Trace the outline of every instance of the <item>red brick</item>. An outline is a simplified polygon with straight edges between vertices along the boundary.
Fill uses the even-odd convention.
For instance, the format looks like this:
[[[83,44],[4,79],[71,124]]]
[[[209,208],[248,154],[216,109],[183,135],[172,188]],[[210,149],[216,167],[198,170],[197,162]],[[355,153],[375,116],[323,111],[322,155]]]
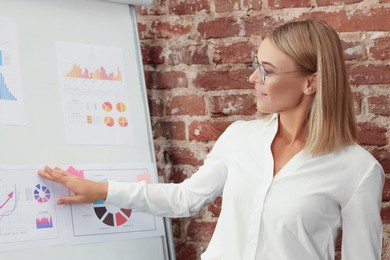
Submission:
[[[184,122],[166,121],[158,121],[154,123],[152,127],[153,131],[153,138],[156,139],[161,137],[166,138],[170,140],[184,140],[185,138],[185,126]]]
[[[198,29],[197,27],[199,33],[206,39],[213,38],[220,38],[233,37],[238,36],[241,29],[240,25],[235,18],[231,17],[227,18],[223,17],[221,18],[217,18],[213,20],[200,23],[199,22]]]
[[[151,116],[160,117],[164,115],[164,105],[162,100],[161,99],[161,98],[153,96],[149,96],[148,99],[149,111]]]
[[[143,15],[162,15],[167,13],[166,0],[153,0],[151,4],[152,5],[144,6],[137,6],[136,9],[138,14]]]
[[[212,213],[212,217],[219,217],[220,215],[221,209],[222,199],[223,198],[219,197],[213,202],[215,203],[210,204],[207,209],[208,209],[209,212]]]
[[[164,72],[158,71],[146,71],[144,72],[145,78],[145,80],[147,88],[152,89],[150,88],[157,89],[166,89],[183,88],[187,88],[188,84],[188,80],[186,75],[185,72],[179,71],[168,71]]]
[[[374,45],[369,51],[373,59],[382,60],[389,60],[390,58],[390,37],[386,37],[382,38],[379,38],[375,40]]]
[[[147,25],[139,22],[137,23],[138,31],[138,35],[141,40],[147,39],[151,39],[153,36],[149,34],[149,31]]]
[[[153,38],[164,38],[166,39],[174,37],[179,35],[180,36],[184,35],[188,33],[192,30],[192,26],[186,26],[179,23],[172,24],[168,22],[161,22],[157,21],[152,23],[151,28],[155,33],[155,37]]]
[[[390,179],[386,178],[383,191],[382,200],[385,201],[390,201]]]
[[[197,252],[197,248],[195,243],[187,242],[176,242],[175,245],[175,254],[176,260],[195,260],[199,259],[199,256]]]
[[[171,46],[170,49],[169,59],[168,63],[171,65],[186,64],[190,65],[195,64],[210,64],[210,61],[208,55],[208,46],[204,44],[197,44],[195,45],[179,45]]]
[[[207,12],[207,14],[210,10],[210,1],[206,0],[172,0],[170,1],[169,2],[169,12],[178,15],[185,15],[194,14],[201,11],[203,12]]]
[[[390,224],[390,208],[386,206],[387,207],[382,207],[381,212],[381,217],[384,225],[385,224]]]
[[[177,238],[181,238],[182,230],[182,220],[179,218],[172,218],[171,220],[173,236]]]
[[[361,59],[366,57],[366,54],[365,47],[362,42],[348,42],[342,41],[342,45],[344,50],[344,54],[345,60],[361,60]]]
[[[359,131],[358,132],[358,142],[363,145],[382,146],[386,145],[388,143],[387,140],[386,135],[387,131],[386,128],[381,127],[370,123],[362,123],[358,124],[358,126]]]
[[[352,96],[353,96],[354,106],[353,105],[355,115],[357,115],[361,114],[362,98],[362,94],[360,93],[353,93]]]
[[[166,147],[164,153],[165,164],[181,165],[184,164],[195,166],[200,166],[203,164],[203,160],[199,159],[197,159],[194,153],[194,152],[187,148],[171,147]]]
[[[257,36],[262,36],[268,31],[280,23],[275,18],[271,16],[256,15],[256,16],[242,18],[243,28],[244,26],[245,31],[245,35],[246,37]]]
[[[205,90],[242,89],[251,89],[254,87],[253,84],[248,81],[248,78],[252,72],[252,70],[240,70],[218,71],[208,71],[198,74],[198,75],[193,82],[194,86]]]
[[[200,96],[193,95],[191,96],[177,96],[173,97],[171,101],[167,103],[167,114],[170,115],[181,115],[200,116],[205,115],[205,102],[204,97]]]
[[[211,113],[213,117],[217,117],[235,115],[253,115],[257,112],[257,108],[254,95],[229,95],[227,96],[216,96],[212,98]]]
[[[369,112],[372,113],[382,115],[390,115],[390,97],[388,96],[374,96],[368,98],[368,104]]]
[[[148,45],[144,43],[141,43],[141,49],[143,64],[163,64],[165,61],[164,57],[162,55],[163,48],[160,46],[156,46]]]
[[[345,5],[350,4],[359,3],[365,0],[317,0],[317,2],[318,6],[322,6],[339,5]]]
[[[180,183],[187,179],[188,178],[185,172],[182,168],[178,167],[173,167],[173,169],[168,179],[169,182],[176,183]]]
[[[385,172],[385,173],[390,174],[390,150],[382,150],[376,149],[372,151],[373,156],[375,157],[382,166]]]
[[[353,65],[351,66],[347,66],[347,72],[349,76],[350,82],[352,84],[358,85],[373,84],[390,84],[390,73],[383,73],[390,70],[390,66],[382,65]]]
[[[218,139],[218,138],[226,129],[232,122],[192,122],[189,126],[189,138],[192,142],[192,140],[203,142],[214,141]]]
[[[187,230],[187,236],[189,241],[197,241],[206,242],[210,241],[210,239],[215,229],[216,223],[214,222],[191,222],[188,227]]]
[[[379,9],[371,9],[369,12],[360,10],[355,11],[349,18],[345,12],[346,11],[330,12],[317,12],[305,13],[299,18],[304,18],[313,17],[325,21],[337,31],[342,32],[369,31],[390,31],[390,21],[389,23],[390,9],[388,8],[381,8]]]
[[[252,54],[257,52],[257,46],[254,46],[252,43],[248,42],[237,42],[239,43],[235,43],[228,45],[225,43],[220,44],[216,46],[214,55],[213,62],[220,63],[250,63],[252,60]]]
[[[261,5],[262,1],[256,0],[215,0],[215,11],[218,13],[225,12],[240,11],[253,9],[254,10],[261,10]]]
[[[311,5],[310,0],[269,0],[269,5],[271,8],[275,8],[280,9],[287,8],[306,7],[310,7]]]

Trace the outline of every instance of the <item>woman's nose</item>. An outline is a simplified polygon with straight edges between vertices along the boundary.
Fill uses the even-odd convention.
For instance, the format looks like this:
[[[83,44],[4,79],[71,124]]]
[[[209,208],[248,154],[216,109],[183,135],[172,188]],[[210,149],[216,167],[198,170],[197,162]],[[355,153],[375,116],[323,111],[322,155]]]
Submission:
[[[250,83],[255,84],[257,82],[259,82],[260,75],[258,74],[260,74],[258,69],[254,70],[252,74],[248,77],[250,78],[248,78]]]

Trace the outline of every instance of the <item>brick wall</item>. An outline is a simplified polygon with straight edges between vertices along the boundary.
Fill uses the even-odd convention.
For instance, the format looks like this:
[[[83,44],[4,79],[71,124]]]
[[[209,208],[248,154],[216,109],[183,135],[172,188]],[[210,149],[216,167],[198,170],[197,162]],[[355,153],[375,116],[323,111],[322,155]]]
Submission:
[[[390,175],[390,0],[186,0],[155,0],[151,6],[138,8],[138,23],[156,152],[160,178],[164,182],[180,182],[196,171],[218,137],[230,123],[238,119],[256,119],[253,86],[246,81],[251,72],[250,66],[252,54],[256,53],[256,49],[260,41],[260,35],[268,29],[293,18],[306,17],[315,17],[325,20],[339,32],[343,42],[349,75],[355,100],[355,109],[360,129],[359,142],[370,151],[382,164],[386,172]],[[199,216],[173,220],[173,227],[178,260],[197,260],[207,246],[219,215],[221,199],[202,211]],[[382,214],[385,226],[383,259],[390,259],[390,183],[388,180],[384,190]]]

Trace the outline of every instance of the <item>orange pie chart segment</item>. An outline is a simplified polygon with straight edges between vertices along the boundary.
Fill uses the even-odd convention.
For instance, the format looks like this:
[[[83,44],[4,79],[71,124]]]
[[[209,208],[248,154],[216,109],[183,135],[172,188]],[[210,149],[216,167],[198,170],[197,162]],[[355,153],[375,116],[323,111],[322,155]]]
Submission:
[[[102,109],[107,112],[108,112],[112,111],[112,107],[113,108],[111,103],[109,102],[104,102],[102,105]]]
[[[128,126],[128,122],[127,118],[123,117],[120,117],[118,120],[119,125],[122,127],[126,127]]]
[[[116,107],[119,113],[120,112],[125,112],[126,110],[126,105],[124,103],[120,102],[118,103],[117,103]]]
[[[104,123],[109,127],[113,127],[114,125],[114,119],[112,117],[108,116],[107,115],[104,119]]]

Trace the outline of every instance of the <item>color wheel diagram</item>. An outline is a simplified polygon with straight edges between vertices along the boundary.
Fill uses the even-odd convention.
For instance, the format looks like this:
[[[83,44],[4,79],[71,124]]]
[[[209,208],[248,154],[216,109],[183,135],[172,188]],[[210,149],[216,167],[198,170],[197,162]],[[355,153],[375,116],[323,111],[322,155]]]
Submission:
[[[97,201],[88,205],[71,205],[71,211],[74,235],[75,237],[92,236],[100,234],[113,234],[152,231],[156,231],[156,217],[139,212],[131,209],[121,208],[107,204],[103,201]],[[135,182],[140,181],[151,182],[151,177],[147,169],[136,170],[132,169],[109,169],[105,170],[84,170],[83,175],[88,179],[103,182],[107,182],[107,179],[116,181],[127,182]]]
[[[99,201],[94,203],[94,211],[98,219],[99,219],[105,224],[112,227],[124,225],[128,220],[130,218],[132,211],[131,209],[125,209],[123,208],[117,209],[114,207],[106,206],[103,201]]]

